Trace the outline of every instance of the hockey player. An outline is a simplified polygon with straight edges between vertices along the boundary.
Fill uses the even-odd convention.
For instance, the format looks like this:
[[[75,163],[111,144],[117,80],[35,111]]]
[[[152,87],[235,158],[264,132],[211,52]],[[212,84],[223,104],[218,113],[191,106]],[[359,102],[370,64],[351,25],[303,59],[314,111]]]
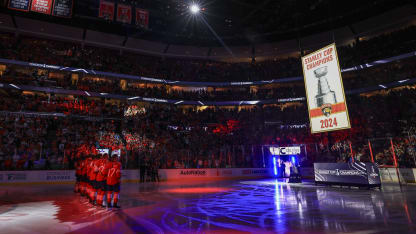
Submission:
[[[87,171],[88,167],[87,166],[88,162],[88,158],[84,155],[82,158],[81,163],[81,194],[82,196],[86,196],[87,192],[88,184]]]
[[[107,206],[110,207],[120,208],[117,204],[118,202],[120,190],[121,174],[121,163],[117,161],[117,156],[113,154],[111,162],[111,166],[108,171],[107,182]],[[113,194],[113,205],[111,205],[111,199]]]
[[[103,206],[104,208],[103,201],[107,190],[106,187],[106,183],[109,169],[112,167],[112,163],[108,160],[108,154],[104,154],[100,160],[99,159],[98,167],[98,171],[96,179],[97,183],[97,205],[99,206]]]
[[[98,156],[95,155],[91,161],[90,163],[89,170],[90,189],[89,194],[90,201],[93,205],[95,201],[95,195],[97,188],[96,177],[98,173],[98,167],[99,161]]]
[[[80,158],[75,162],[76,176],[76,181],[74,189],[75,194],[76,193],[80,193],[81,189],[81,172],[82,168],[81,166],[82,162],[81,164],[81,160]]]
[[[87,198],[91,201],[91,190],[92,192],[90,176],[91,174],[91,169],[92,159],[91,155],[88,155],[85,161],[85,169],[86,187],[85,194]]]

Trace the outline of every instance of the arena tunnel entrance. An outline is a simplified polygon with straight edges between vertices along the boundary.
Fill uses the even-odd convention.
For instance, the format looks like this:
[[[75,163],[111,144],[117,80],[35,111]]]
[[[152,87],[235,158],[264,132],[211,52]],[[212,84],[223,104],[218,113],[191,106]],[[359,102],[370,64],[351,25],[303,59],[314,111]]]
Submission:
[[[307,155],[306,146],[304,145],[278,146],[280,145],[263,145],[263,149],[264,155],[267,159],[269,167],[273,169],[273,177],[278,178],[289,178],[289,182],[301,182],[301,174],[300,170],[301,162],[307,161]]]

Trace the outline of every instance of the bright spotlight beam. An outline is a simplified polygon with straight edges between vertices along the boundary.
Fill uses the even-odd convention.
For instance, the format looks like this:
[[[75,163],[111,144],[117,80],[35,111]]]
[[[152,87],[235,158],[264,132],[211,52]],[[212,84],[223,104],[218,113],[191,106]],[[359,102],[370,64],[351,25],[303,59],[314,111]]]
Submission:
[[[231,50],[219,36],[214,30],[208,23],[205,19],[203,15],[201,13],[200,17],[201,19],[204,23],[209,29],[220,43],[227,51],[233,58],[234,56],[234,55],[232,51]]]
[[[200,8],[197,4],[193,4],[190,6],[190,10],[192,14],[196,14],[199,13],[200,9]]]

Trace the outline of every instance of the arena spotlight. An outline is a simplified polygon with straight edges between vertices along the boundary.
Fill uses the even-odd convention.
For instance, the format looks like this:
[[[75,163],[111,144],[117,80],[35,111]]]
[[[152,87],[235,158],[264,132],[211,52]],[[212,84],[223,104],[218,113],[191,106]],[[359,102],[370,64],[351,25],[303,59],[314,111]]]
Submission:
[[[199,13],[200,9],[200,8],[197,4],[193,3],[189,8],[192,14],[196,14]]]

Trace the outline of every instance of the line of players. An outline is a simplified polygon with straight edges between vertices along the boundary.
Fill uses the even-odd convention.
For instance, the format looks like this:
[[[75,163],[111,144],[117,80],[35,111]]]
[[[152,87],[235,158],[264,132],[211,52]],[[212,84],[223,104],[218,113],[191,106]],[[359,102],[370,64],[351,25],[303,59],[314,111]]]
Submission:
[[[77,180],[75,185],[74,192],[78,193],[88,198],[91,204],[98,206],[111,208],[112,207],[119,208],[118,204],[120,190],[121,170],[121,165],[116,154],[109,158],[107,153],[103,155],[98,155],[82,156],[76,163],[76,178]]]

